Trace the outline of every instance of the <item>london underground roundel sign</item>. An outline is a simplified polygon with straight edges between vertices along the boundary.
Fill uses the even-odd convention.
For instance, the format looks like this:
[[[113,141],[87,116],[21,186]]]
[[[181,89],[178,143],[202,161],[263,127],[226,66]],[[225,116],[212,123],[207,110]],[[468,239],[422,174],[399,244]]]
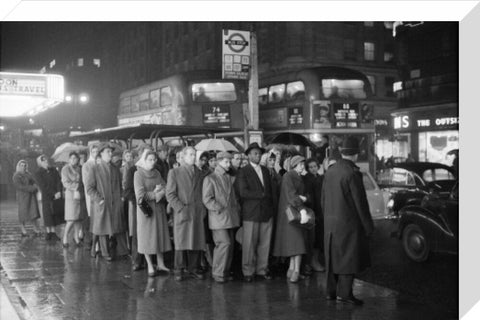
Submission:
[[[249,78],[250,62],[250,32],[237,30],[223,30],[222,45],[222,79],[241,79],[245,80]]]

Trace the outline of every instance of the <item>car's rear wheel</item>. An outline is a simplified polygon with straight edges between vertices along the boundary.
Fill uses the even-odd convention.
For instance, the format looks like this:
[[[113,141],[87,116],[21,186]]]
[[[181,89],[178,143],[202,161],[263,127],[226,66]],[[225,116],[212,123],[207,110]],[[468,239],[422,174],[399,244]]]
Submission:
[[[408,257],[414,261],[418,262],[422,262],[428,259],[430,251],[430,247],[427,239],[423,231],[418,225],[414,224],[410,224],[405,227],[403,233],[402,238],[404,250]]]

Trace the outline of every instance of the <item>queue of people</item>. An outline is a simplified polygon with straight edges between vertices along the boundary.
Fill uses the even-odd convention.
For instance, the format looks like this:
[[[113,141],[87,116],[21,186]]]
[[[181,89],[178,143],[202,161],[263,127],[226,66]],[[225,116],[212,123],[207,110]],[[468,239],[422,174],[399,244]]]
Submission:
[[[73,153],[58,177],[45,165],[37,175],[31,175],[25,162],[20,161],[14,177],[19,203],[19,215],[23,235],[25,222],[32,221],[37,229],[36,220],[39,216],[35,194],[39,189],[42,193],[45,224],[50,229],[58,222],[48,210],[54,207],[51,203],[65,193],[65,219],[67,223],[63,240],[64,247],[68,247],[68,236],[72,229],[75,245],[82,245],[81,235],[89,235],[90,240],[87,244],[93,258],[99,255],[108,262],[131,254],[133,272],[147,268],[148,276],[168,275],[171,270],[165,265],[165,254],[173,250],[173,274],[176,281],[192,278],[202,280],[206,278],[206,260],[210,266],[212,279],[220,284],[233,280],[233,262],[236,255],[241,257],[241,272],[245,283],[256,279],[272,280],[272,261],[284,267],[288,281],[294,284],[306,278],[313,272],[327,272],[327,299],[334,299],[339,302],[360,305],[362,301],[353,296],[352,288],[354,276],[369,266],[368,240],[374,230],[360,171],[355,162],[359,151],[358,140],[348,136],[340,149],[342,159],[321,170],[317,158],[307,159],[294,153],[283,157],[278,152],[268,152],[256,143],[249,145],[245,152],[248,162],[244,163],[243,155],[238,152],[205,152],[198,155],[194,147],[186,147],[176,155],[176,165],[169,164],[168,149],[164,145],[155,152],[150,145],[141,145],[134,161],[132,152],[123,152],[123,164],[112,164],[112,147],[107,143],[91,146],[89,159],[80,167],[78,154]],[[235,245],[236,241],[241,244],[241,255]],[[89,232],[83,227],[89,219]],[[172,234],[168,231],[170,222],[172,227]]]

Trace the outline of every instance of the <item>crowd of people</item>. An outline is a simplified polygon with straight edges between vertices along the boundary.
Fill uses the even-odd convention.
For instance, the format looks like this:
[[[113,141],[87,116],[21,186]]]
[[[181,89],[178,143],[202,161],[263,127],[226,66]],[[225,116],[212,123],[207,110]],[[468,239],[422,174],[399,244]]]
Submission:
[[[49,166],[49,159],[43,154],[36,159],[40,169],[34,174],[30,174],[25,160],[19,160],[13,179],[16,188],[22,236],[27,236],[25,222],[33,223],[35,236],[40,234],[38,219],[42,210],[47,240],[60,240],[54,229],[57,225],[66,222],[62,243],[65,248],[69,247],[69,239],[73,238],[74,245],[88,248],[92,258],[100,257],[108,261],[131,257],[133,271],[146,270],[149,277],[172,274],[177,282],[190,278],[204,280],[210,270],[214,282],[223,283],[234,280],[233,261],[238,261],[243,281],[251,282],[258,278],[266,280],[273,279],[272,268],[281,268],[291,283],[296,283],[316,272],[327,272],[327,299],[358,305],[363,303],[352,295],[353,276],[369,266],[368,237],[373,233],[373,225],[359,168],[354,164],[359,151],[358,140],[348,136],[340,149],[341,157],[320,162],[316,157],[307,159],[296,153],[281,153],[274,149],[267,151],[256,143],[250,144],[244,153],[207,151],[199,154],[194,147],[186,147],[176,154],[173,164],[165,144],[155,152],[151,146],[144,144],[133,150],[126,150],[122,154],[114,153],[114,147],[108,143],[90,145],[88,156],[71,152],[67,163],[60,172]],[[165,262],[165,254],[173,250],[173,262],[170,269]]]

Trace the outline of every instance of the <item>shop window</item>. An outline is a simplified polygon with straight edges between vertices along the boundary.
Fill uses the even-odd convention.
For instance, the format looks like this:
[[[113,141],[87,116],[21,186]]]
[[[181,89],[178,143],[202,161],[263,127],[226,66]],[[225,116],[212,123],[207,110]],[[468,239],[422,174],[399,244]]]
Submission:
[[[237,97],[234,84],[225,82],[219,82],[215,83],[196,83],[192,85],[192,100],[195,102],[215,102],[236,101]]]
[[[364,59],[367,61],[374,61],[375,59],[375,44],[372,42],[365,42],[364,45]]]
[[[267,88],[260,88],[259,91],[258,97],[259,101],[259,105],[266,105],[268,102],[268,92]]]
[[[448,130],[446,131],[438,131],[420,132],[418,135],[418,143],[419,147],[418,151],[419,155],[419,161],[434,162],[442,163],[451,166],[453,163],[454,155],[449,155],[448,152],[459,148],[459,132],[456,130]]]
[[[287,89],[286,98],[288,101],[295,100],[305,99],[305,87],[303,82],[301,81],[295,81],[297,82],[292,82],[287,84]]]
[[[269,89],[268,93],[269,95],[269,103],[276,103],[280,102],[284,100],[285,90],[285,84],[280,84],[278,85],[270,86]]]

